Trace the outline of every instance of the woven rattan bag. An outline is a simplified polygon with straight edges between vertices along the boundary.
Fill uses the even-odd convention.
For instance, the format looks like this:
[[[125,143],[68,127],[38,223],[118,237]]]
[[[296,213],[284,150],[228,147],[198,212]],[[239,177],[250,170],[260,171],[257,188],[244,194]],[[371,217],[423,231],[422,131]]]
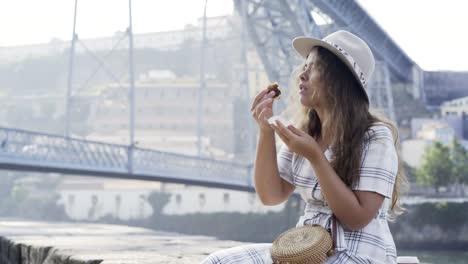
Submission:
[[[322,264],[333,254],[335,246],[336,236],[336,223],[334,215],[333,217],[332,230],[333,238],[326,229],[319,225],[306,225],[290,229],[281,234],[274,240],[271,251],[271,254],[274,264]]]

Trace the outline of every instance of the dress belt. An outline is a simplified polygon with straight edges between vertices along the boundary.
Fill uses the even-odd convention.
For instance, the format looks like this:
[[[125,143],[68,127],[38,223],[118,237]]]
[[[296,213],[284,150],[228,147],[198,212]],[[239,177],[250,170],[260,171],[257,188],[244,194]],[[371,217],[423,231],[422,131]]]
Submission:
[[[331,209],[327,206],[327,204],[322,201],[316,200],[309,200],[306,204],[305,213],[312,212],[319,212],[327,214],[332,214],[332,213]]]
[[[310,213],[314,213],[318,212],[332,215],[333,213],[330,208],[329,208],[325,202],[318,200],[309,200],[306,204],[306,206],[304,212],[305,214]],[[379,219],[386,219],[388,214],[384,213],[380,213],[378,212],[375,216],[374,218]]]

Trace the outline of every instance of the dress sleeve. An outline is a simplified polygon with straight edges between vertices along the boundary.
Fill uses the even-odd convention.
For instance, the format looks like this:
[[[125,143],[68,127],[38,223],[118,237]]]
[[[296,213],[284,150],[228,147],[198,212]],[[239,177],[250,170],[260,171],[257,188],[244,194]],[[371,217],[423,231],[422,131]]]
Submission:
[[[292,184],[293,184],[293,174],[292,167],[293,153],[289,150],[285,144],[283,145],[282,145],[277,155],[277,161],[279,173],[280,177]]]
[[[363,151],[361,162],[360,175],[359,183],[352,190],[369,191],[378,193],[390,199],[392,198],[393,188],[398,170],[398,157],[394,145],[392,133],[388,127],[384,126],[372,127],[370,139]]]

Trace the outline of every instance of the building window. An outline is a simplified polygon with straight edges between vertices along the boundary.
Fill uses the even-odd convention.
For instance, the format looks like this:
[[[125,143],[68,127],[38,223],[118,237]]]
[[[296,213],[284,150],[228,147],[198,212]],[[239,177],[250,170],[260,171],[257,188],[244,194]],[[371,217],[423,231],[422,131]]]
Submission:
[[[180,194],[177,194],[176,197],[176,204],[179,205],[181,204],[182,200],[182,198]]]
[[[144,217],[145,215],[144,209],[145,209],[146,196],[142,194],[140,194],[139,197],[139,204],[138,211],[139,217],[140,219]]]
[[[205,194],[201,193],[199,195],[199,201],[200,207],[203,207],[206,203],[206,199]]]
[[[98,203],[98,199],[97,195],[92,195],[91,198],[91,205],[89,209],[88,210],[88,219],[97,219],[98,215],[98,207],[97,209]]]
[[[254,205],[256,198],[256,194],[254,193],[249,193],[248,196],[248,201],[250,205]]]
[[[98,199],[97,195],[92,195],[91,199],[91,203],[92,205],[96,205],[98,203]]]
[[[230,197],[229,193],[224,193],[223,198],[223,200],[225,204],[229,204],[230,198]]]
[[[114,216],[117,218],[121,217],[120,216],[120,212],[121,204],[122,200],[121,195],[116,195],[115,198],[115,209]]]
[[[71,206],[73,206],[75,202],[75,196],[73,195],[69,195],[68,198],[68,204]]]

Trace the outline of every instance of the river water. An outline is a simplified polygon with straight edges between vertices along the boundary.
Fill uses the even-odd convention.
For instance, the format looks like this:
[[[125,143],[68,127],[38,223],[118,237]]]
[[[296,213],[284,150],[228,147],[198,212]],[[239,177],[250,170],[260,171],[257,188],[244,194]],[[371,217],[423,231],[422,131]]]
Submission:
[[[441,264],[468,264],[468,249],[464,251],[445,251],[423,250],[398,250],[398,256],[417,256],[420,262],[420,263]]]

